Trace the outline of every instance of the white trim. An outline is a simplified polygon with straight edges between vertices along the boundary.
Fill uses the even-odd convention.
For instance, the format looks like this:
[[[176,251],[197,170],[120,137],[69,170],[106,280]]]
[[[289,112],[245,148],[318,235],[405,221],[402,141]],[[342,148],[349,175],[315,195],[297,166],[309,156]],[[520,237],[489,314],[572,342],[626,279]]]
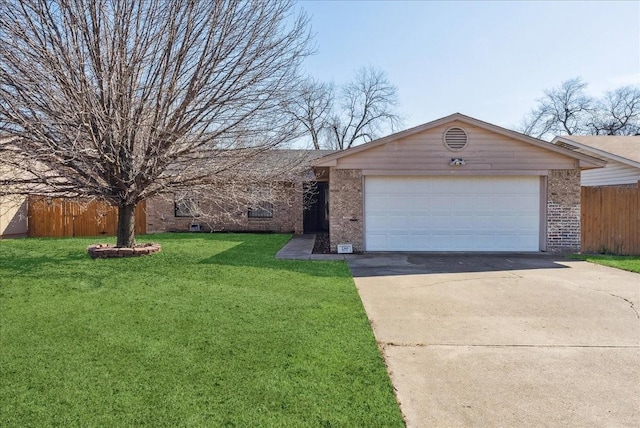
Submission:
[[[539,228],[540,236],[540,240],[539,245],[540,251],[547,252],[547,236],[548,196],[548,176],[540,176],[540,224]]]
[[[366,202],[366,188],[365,190],[366,183],[365,176],[361,172],[361,223],[361,229],[360,231],[361,235],[362,247],[362,251],[366,251],[367,244],[366,239],[366,214],[365,210]]]
[[[545,176],[549,175],[549,170],[493,170],[489,169],[477,170],[418,170],[396,170],[374,169],[363,169],[361,172],[363,176],[482,176]]]

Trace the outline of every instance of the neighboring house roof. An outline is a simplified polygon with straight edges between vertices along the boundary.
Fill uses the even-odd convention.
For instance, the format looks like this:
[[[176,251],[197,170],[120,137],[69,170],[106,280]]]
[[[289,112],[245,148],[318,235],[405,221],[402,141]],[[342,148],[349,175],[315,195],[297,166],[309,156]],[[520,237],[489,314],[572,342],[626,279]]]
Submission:
[[[613,160],[635,167],[640,168],[640,136],[610,136],[606,135],[592,136],[570,136],[555,137],[552,143],[579,153],[582,153],[605,160]]]
[[[362,145],[357,146],[325,156],[313,162],[313,166],[334,166],[337,160],[345,156],[348,156],[416,134],[456,121],[479,127],[492,132],[502,135],[570,157],[577,160],[581,169],[597,168],[604,166],[606,162],[589,155],[570,150],[566,148],[510,130],[464,115],[460,113],[456,113],[451,115],[378,139]]]

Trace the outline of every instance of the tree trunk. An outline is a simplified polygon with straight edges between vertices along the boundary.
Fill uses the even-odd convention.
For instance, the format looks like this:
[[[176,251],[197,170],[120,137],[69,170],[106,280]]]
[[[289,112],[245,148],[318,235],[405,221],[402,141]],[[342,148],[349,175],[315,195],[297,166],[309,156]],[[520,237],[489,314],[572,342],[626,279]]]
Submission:
[[[120,247],[133,248],[135,245],[135,211],[136,205],[119,205],[118,210],[117,246]]]

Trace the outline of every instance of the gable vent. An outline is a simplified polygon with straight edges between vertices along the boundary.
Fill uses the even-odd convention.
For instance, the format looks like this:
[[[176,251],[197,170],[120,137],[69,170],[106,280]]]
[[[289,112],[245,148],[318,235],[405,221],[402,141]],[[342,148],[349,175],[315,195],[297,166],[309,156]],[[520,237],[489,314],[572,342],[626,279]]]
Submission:
[[[444,135],[444,143],[447,148],[453,151],[459,151],[465,148],[468,142],[468,137],[466,133],[462,128],[456,127],[452,127],[447,130]]]

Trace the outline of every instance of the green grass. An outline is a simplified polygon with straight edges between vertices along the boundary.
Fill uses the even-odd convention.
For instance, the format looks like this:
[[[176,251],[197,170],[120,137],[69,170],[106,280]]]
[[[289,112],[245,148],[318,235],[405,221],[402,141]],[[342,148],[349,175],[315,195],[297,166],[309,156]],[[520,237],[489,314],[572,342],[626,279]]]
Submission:
[[[29,239],[0,241],[0,426],[184,426],[365,427],[404,426],[383,362],[345,262],[276,261],[273,254],[289,239],[286,235],[213,234],[164,234],[138,238],[140,242],[153,240],[162,244],[163,252],[143,258],[91,260],[86,254],[86,245],[106,239]]]
[[[594,263],[616,268],[638,273],[640,273],[640,256],[626,256],[604,255],[593,255],[579,254],[577,255],[571,255],[570,258],[579,260],[583,260]]]

